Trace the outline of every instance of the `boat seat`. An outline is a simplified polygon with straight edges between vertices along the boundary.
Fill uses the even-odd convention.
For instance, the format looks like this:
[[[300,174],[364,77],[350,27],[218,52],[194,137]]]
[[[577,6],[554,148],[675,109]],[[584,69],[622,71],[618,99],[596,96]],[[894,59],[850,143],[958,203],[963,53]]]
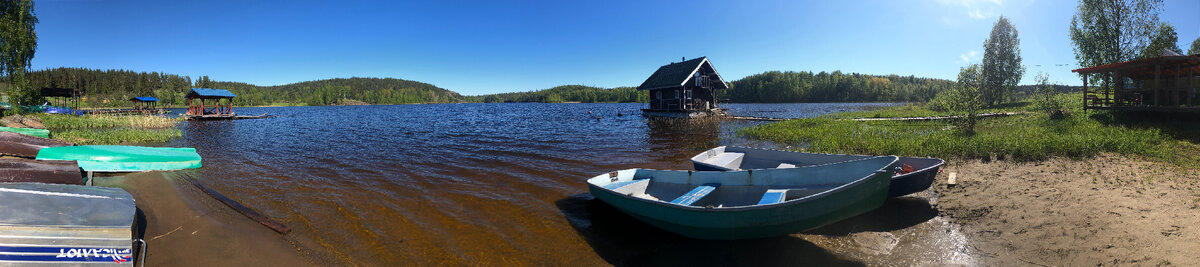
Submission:
[[[614,190],[624,186],[627,185],[643,181],[646,179],[637,179],[639,180],[624,181],[611,183],[607,185],[604,185],[603,188],[611,190]]]
[[[795,168],[796,166],[796,165],[785,163],[781,163],[775,168]]]
[[[720,184],[713,183],[709,183],[697,187],[688,192],[681,196],[671,201],[670,203],[682,205],[689,206],[704,197],[713,192]]]
[[[703,162],[710,164],[722,167],[729,169],[739,169],[740,166],[745,155],[744,153],[729,152],[725,152],[706,160]]]
[[[786,198],[786,194],[789,189],[768,189],[761,199],[756,205],[763,205],[774,204],[783,202]]]

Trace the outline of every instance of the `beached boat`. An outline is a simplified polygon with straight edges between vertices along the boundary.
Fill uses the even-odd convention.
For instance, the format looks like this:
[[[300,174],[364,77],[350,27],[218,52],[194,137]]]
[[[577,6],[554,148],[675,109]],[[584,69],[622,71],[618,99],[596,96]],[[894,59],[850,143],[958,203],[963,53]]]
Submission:
[[[150,147],[107,145],[94,145],[90,146],[72,146],[43,148],[38,153],[36,159],[41,160],[75,160],[84,171],[95,172],[132,172],[162,170],[175,170],[201,167],[201,158],[193,148]]]
[[[729,147],[721,146],[696,155],[691,159],[696,170],[701,171],[721,171],[778,168],[789,168],[833,163],[868,158],[874,156],[810,153],[738,147]],[[930,187],[940,168],[945,163],[943,159],[933,158],[911,157],[900,157],[895,167],[899,168],[892,178],[889,197],[898,197],[926,190]]]
[[[28,158],[35,158],[37,154],[42,148],[64,146],[74,146],[75,144],[69,142],[58,140],[38,137],[10,132],[0,132],[0,156],[8,156]]]
[[[10,132],[28,135],[45,138],[49,138],[50,131],[43,129],[22,128],[8,127],[0,127],[0,132]]]
[[[140,242],[135,235],[135,202],[131,195],[122,189],[101,187],[35,183],[0,183],[0,216],[0,265],[60,266],[107,265],[118,265],[133,266],[134,242]],[[139,255],[144,256],[144,248]]]
[[[824,165],[792,168],[718,172],[705,172],[633,169],[622,170],[597,176],[587,180],[591,195],[631,216],[662,229],[692,238],[728,240],[777,236],[809,230],[861,214],[880,207],[886,200],[891,173],[890,168],[898,158],[893,156],[881,156]]]
[[[62,184],[69,184],[82,185],[84,180],[76,161],[52,160],[10,159],[0,159],[0,182],[32,182]]]

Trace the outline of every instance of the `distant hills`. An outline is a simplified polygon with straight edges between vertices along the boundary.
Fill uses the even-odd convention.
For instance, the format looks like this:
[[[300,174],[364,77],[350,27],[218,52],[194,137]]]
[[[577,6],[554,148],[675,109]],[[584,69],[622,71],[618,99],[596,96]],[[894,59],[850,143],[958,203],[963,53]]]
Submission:
[[[648,95],[631,87],[602,88],[582,85],[565,85],[541,90],[473,96],[466,96],[428,83],[392,78],[340,78],[301,82],[275,86],[262,86],[239,82],[213,81],[206,76],[195,78],[172,74],[123,70],[104,70],[81,68],[55,68],[28,73],[33,87],[81,88],[86,90],[87,100],[83,106],[125,106],[132,96],[152,96],[171,106],[181,106],[185,104],[184,96],[191,87],[227,89],[238,95],[234,104],[244,106],[285,105],[338,105],[371,104],[535,102],[553,103],[564,102],[648,102]],[[796,72],[767,71],[730,82],[731,89],[721,91],[718,96],[721,102],[748,103],[838,102],[917,102],[929,100],[939,92],[951,88],[955,83],[949,80],[908,76],[829,72]],[[1017,89],[1019,95],[1030,89],[1028,85]],[[1063,86],[1062,91],[1076,91],[1080,88]]]
[[[127,106],[129,98],[136,96],[152,96],[160,99],[160,105],[182,106],[186,104],[184,96],[192,87],[227,89],[239,96],[233,100],[235,105],[246,106],[273,105],[308,105],[454,103],[466,101],[462,95],[427,83],[391,78],[341,78],[302,82],[275,86],[261,86],[238,82],[211,81],[206,75],[194,79],[190,77],[156,72],[138,72],[126,70],[104,70],[81,68],[55,68],[28,73],[33,87],[77,88],[86,90],[87,101],[82,106]]]

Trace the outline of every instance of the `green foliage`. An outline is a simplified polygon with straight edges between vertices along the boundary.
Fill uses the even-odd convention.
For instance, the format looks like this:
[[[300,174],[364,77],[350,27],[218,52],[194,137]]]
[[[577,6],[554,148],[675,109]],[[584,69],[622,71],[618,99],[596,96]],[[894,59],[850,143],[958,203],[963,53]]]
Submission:
[[[189,77],[155,72],[136,72],[125,70],[98,70],[82,68],[57,68],[31,72],[29,76],[34,87],[82,88],[89,99],[80,104],[84,107],[121,107],[129,105],[128,99],[137,96],[152,96],[161,100],[159,106],[186,106],[185,94],[193,87],[227,89],[239,96],[233,99],[236,106],[293,105],[299,104],[320,105],[342,104],[341,98],[373,104],[440,103],[452,103],[464,101],[461,95],[426,83],[388,78],[358,78],[321,80],[274,86],[258,86],[245,83],[212,81],[206,75],[193,80]]]
[[[1177,46],[1178,38],[1177,33],[1172,25],[1168,23],[1160,23],[1155,34],[1151,38],[1149,43],[1146,47],[1140,54],[1139,58],[1149,58],[1163,56],[1164,54],[1164,50],[1169,50],[1181,54],[1184,52]]]
[[[1024,116],[994,117],[981,120],[975,134],[964,134],[954,130],[944,121],[861,121],[837,120],[826,117],[792,120],[742,129],[739,134],[748,137],[802,147],[806,151],[822,153],[927,156],[950,158],[979,158],[1008,157],[1018,160],[1040,160],[1056,156],[1076,158],[1094,156],[1100,153],[1116,153],[1145,156],[1187,167],[1200,164],[1200,151],[1194,141],[1176,138],[1172,136],[1195,136],[1200,133],[1197,128],[1164,130],[1171,127],[1161,125],[1147,126],[1116,123],[1112,113],[1102,112],[1086,115],[1081,112],[1073,112],[1060,119],[1050,119],[1047,115],[1039,113]],[[889,108],[897,110],[888,112],[903,112],[904,106]],[[906,114],[905,118],[922,114]]]
[[[824,102],[879,102],[888,101],[911,102],[922,102],[930,99],[940,92],[952,87],[953,83],[947,80],[893,75],[886,76],[868,75],[855,73],[847,74],[836,71],[831,73],[793,72],[768,71],[763,73],[752,75],[733,82],[730,89],[718,91],[718,99],[729,102],[752,103]]]
[[[984,43],[984,52],[981,69],[982,81],[979,88],[981,101],[989,106],[1001,103],[1007,98],[1011,98],[1014,89],[1020,81],[1025,69],[1022,65],[1022,58],[1020,52],[1020,40],[1017,31],[1007,18],[1002,15],[994,25],[990,35]]]
[[[153,144],[167,142],[182,135],[181,131],[174,127],[182,120],[150,115],[140,115],[120,116],[98,115],[77,116],[58,114],[34,114],[41,119],[46,127],[52,131],[52,138],[85,145],[98,144],[120,144],[124,143],[143,144]]]
[[[648,96],[646,92],[639,91],[632,87],[620,87],[609,89],[579,85],[565,85],[536,91],[507,93],[467,97],[468,102],[498,103],[503,102],[537,102],[548,103],[571,102],[593,103],[610,102],[639,102],[643,103],[648,102]]]
[[[1060,119],[1064,118],[1067,112],[1067,104],[1069,100],[1063,97],[1069,97],[1069,95],[1058,93],[1054,86],[1049,83],[1048,74],[1043,72],[1038,74],[1035,78],[1038,88],[1033,99],[1036,109],[1048,115],[1049,119]]]
[[[40,92],[31,87],[25,75],[37,49],[37,34],[35,29],[38,19],[33,12],[33,0],[2,0],[0,4],[0,68],[8,79],[11,85],[10,92],[11,100],[18,105],[25,105],[41,103],[41,97]]]
[[[1187,54],[1190,55],[1200,54],[1200,37],[1197,38],[1197,39],[1192,42],[1188,51]]]
[[[1158,14],[1162,8],[1162,0],[1082,0],[1072,19],[1069,32],[1074,48],[1075,55],[1080,67],[1090,67],[1135,59],[1146,47],[1159,26]]]
[[[945,108],[957,115],[964,116],[964,119],[956,120],[964,131],[969,134],[974,134],[977,120],[977,116],[985,103],[982,98],[981,93],[979,89],[984,82],[984,77],[982,69],[979,64],[973,64],[969,66],[961,68],[958,77],[958,84],[951,90],[945,93],[944,100],[938,101],[944,101]]]
[[[122,116],[100,115],[90,115],[80,116],[60,114],[49,114],[41,113],[32,115],[41,119],[46,127],[55,130],[78,129],[128,128],[149,129],[173,128],[183,119],[177,118],[174,119],[161,116],[145,115],[132,115]]]

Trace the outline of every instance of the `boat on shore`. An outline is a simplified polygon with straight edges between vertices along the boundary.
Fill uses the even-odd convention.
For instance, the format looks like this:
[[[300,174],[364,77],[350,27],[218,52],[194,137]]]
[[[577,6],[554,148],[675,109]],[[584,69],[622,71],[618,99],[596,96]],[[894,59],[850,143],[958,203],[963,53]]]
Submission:
[[[11,182],[34,182],[43,183],[83,185],[85,180],[76,161],[56,160],[7,159],[6,159],[0,159],[0,183]]]
[[[691,158],[694,168],[698,171],[721,171],[799,167],[834,163],[869,158],[874,156],[812,153],[737,147],[720,146],[701,153]],[[926,190],[931,186],[940,168],[946,161],[936,158],[912,157],[899,157],[896,167],[895,174],[891,179],[889,197],[898,197]]]
[[[193,148],[148,147],[109,145],[90,145],[88,146],[71,146],[42,148],[38,153],[36,159],[41,160],[74,160],[78,162],[79,167],[88,172],[135,172],[160,170],[160,171],[184,169],[201,167],[201,158]]]
[[[685,236],[700,239],[731,240],[777,236],[809,230],[840,221],[878,208],[886,201],[891,175],[891,168],[898,158],[894,156],[881,156],[816,166],[721,172],[706,172],[636,169],[628,169],[603,174],[587,180],[590,193],[598,199],[633,217],[659,228]]]
[[[75,144],[69,142],[58,140],[10,132],[0,132],[0,156],[9,156],[27,158],[35,158],[40,150],[47,147],[74,146]]]
[[[10,132],[45,138],[49,138],[50,132],[49,130],[42,129],[24,128],[8,127],[4,127],[0,126],[0,132]]]
[[[127,191],[117,188],[35,183],[0,183],[0,216],[0,265],[22,265],[45,266],[68,265],[72,266],[95,265],[113,265],[134,266],[134,242],[141,242],[136,236],[135,226],[136,206],[133,198]],[[144,242],[142,242],[143,252],[138,254],[144,259]]]

